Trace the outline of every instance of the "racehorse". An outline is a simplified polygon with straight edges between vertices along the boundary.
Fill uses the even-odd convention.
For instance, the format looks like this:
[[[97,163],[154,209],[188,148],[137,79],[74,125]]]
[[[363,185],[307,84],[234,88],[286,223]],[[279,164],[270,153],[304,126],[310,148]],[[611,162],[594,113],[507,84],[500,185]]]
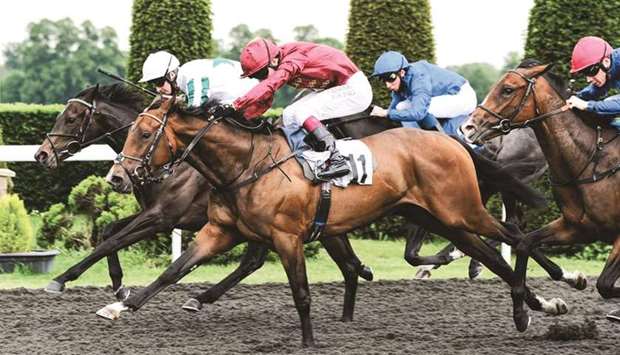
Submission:
[[[159,183],[135,184],[131,187],[142,209],[139,213],[110,224],[102,232],[103,242],[87,257],[57,277],[46,287],[46,291],[56,293],[64,291],[66,282],[74,280],[100,259],[107,256],[113,291],[118,300],[124,300],[129,294],[129,289],[122,286],[122,271],[117,254],[118,250],[159,233],[169,234],[174,227],[196,231],[206,224],[208,216],[204,212],[208,204],[209,186],[205,178],[187,163],[178,166],[173,175]],[[88,88],[69,101],[64,110],[57,118],[54,126],[35,155],[36,160],[49,168],[56,168],[62,161],[90,144],[105,142],[118,153],[121,149],[129,127],[145,106],[145,97],[118,84],[104,87],[95,86]],[[372,272],[358,260],[346,237],[337,237],[321,241],[342,272],[345,279],[345,301],[342,320],[348,321],[352,320],[358,274],[365,279],[372,279]],[[266,258],[268,247],[251,241],[238,268],[221,282],[213,286],[201,295],[204,303],[213,303],[223,294],[248,275],[262,266]]]
[[[471,142],[482,142],[515,129],[528,126],[532,127],[548,162],[554,195],[561,211],[561,217],[541,228],[528,234],[517,246],[517,263],[514,271],[519,275],[518,287],[513,290],[514,303],[524,302],[528,252],[539,245],[568,245],[601,241],[612,244],[613,248],[596,285],[601,296],[605,298],[620,297],[620,288],[613,286],[620,275],[620,196],[617,188],[620,183],[620,177],[617,173],[620,169],[620,141],[617,130],[609,127],[601,118],[584,112],[570,110],[566,104],[567,91],[562,79],[550,72],[551,66],[532,60],[525,60],[517,69],[507,72],[495,85],[481,106],[477,108],[462,128]]]
[[[136,179],[152,178],[167,173],[182,150],[181,159],[188,158],[215,188],[209,196],[208,223],[201,229],[192,245],[153,283],[123,301],[103,307],[96,314],[114,320],[127,308],[136,311],[165,287],[176,282],[200,264],[246,240],[252,240],[273,246],[279,255],[287,274],[302,327],[302,344],[313,347],[314,339],[310,317],[310,299],[303,252],[303,244],[314,216],[319,197],[319,187],[306,180],[298,164],[289,158],[293,156],[283,136],[271,134],[259,134],[245,123],[231,118],[214,115],[205,118],[198,114],[186,112],[174,104],[174,98],[163,101],[140,114],[131,129],[124,147],[108,176],[122,180],[123,187],[132,183],[128,175]],[[522,200],[532,190],[505,173],[492,162],[477,155],[465,144],[440,133],[401,128],[386,131],[362,139],[369,147],[378,161],[371,186],[355,185],[332,191],[331,211],[322,238],[328,239],[347,232],[391,212],[398,212],[413,222],[448,238],[460,249],[483,263],[513,288],[516,275],[495,249],[488,246],[476,233],[514,245],[522,235],[514,226],[504,226],[493,218],[482,205],[476,174],[490,170]],[[522,306],[513,308],[513,317],[518,330],[525,330],[529,321],[527,312]],[[544,312],[542,297],[526,297],[529,307]],[[458,183],[444,176],[460,176]],[[412,154],[424,150],[428,154]]]

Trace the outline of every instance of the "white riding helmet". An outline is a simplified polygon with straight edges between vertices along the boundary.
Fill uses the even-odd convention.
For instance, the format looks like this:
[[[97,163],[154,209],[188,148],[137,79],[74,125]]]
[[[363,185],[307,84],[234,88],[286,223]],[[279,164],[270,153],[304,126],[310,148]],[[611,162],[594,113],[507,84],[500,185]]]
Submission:
[[[142,77],[138,82],[146,82],[163,77],[167,73],[175,71],[179,67],[180,63],[178,59],[171,53],[162,50],[154,53],[149,54],[143,65],[142,72]]]

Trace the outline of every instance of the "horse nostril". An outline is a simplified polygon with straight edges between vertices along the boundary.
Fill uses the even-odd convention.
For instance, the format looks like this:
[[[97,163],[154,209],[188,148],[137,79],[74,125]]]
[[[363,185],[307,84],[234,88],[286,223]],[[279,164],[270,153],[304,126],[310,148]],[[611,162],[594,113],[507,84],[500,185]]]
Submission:
[[[110,180],[110,181],[113,186],[117,186],[121,185],[123,181],[122,177],[121,177],[117,175],[113,175]]]
[[[44,163],[46,162],[48,158],[48,154],[46,152],[42,151],[35,155],[35,160],[40,163]]]

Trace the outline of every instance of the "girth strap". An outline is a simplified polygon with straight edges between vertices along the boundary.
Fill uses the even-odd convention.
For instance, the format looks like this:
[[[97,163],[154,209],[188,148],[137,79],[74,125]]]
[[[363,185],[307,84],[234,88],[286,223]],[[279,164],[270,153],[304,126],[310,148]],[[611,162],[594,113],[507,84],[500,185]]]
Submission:
[[[319,203],[318,203],[314,221],[313,222],[310,232],[304,242],[307,243],[313,242],[319,239],[321,235],[327,224],[327,221],[331,205],[331,182],[323,182],[321,186]]]

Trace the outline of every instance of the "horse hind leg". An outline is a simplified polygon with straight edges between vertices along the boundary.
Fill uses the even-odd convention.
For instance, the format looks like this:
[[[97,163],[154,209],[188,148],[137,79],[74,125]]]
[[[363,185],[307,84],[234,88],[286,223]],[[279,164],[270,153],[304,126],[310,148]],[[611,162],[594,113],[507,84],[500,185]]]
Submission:
[[[204,292],[186,301],[182,307],[185,310],[195,312],[199,311],[205,303],[214,303],[224,294],[248,276],[263,266],[269,252],[269,248],[265,245],[255,242],[248,242],[248,246],[246,251],[240,262],[239,266],[229,275],[221,281]]]
[[[609,255],[603,270],[598,279],[596,284],[599,294],[606,299],[620,297],[620,287],[615,286],[616,281],[620,278],[620,235],[615,240],[613,248]]]

